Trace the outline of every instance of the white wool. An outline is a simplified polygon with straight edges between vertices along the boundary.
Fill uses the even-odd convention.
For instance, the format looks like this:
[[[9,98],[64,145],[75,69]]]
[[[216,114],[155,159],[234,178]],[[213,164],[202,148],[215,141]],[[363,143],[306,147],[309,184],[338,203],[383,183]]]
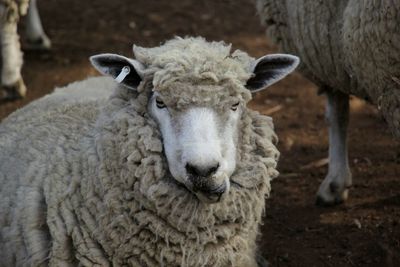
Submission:
[[[158,126],[147,114],[148,100],[153,88],[152,76],[164,81],[158,91],[169,104],[178,107],[192,103],[211,106],[235,96],[246,102],[251,98],[243,84],[245,77],[249,77],[249,57],[241,53],[242,59],[232,58],[225,60],[218,57],[207,68],[207,76],[218,81],[215,86],[201,74],[196,84],[195,76],[200,72],[188,70],[182,72],[182,79],[176,79],[164,70],[170,67],[175,71],[181,67],[182,62],[161,67],[157,56],[146,62],[148,71],[137,92],[119,85],[114,80],[105,78],[93,78],[62,88],[14,113],[0,124],[0,235],[0,256],[3,266],[48,264],[54,266],[98,265],[103,266],[232,266],[256,266],[256,240],[265,204],[264,202],[270,191],[270,181],[279,174],[276,170],[279,153],[273,143],[277,142],[271,119],[245,108],[241,114],[236,170],[230,178],[232,186],[224,200],[213,204],[202,203],[188,190],[177,183],[169,173]],[[223,43],[211,43],[216,51],[227,49]],[[187,66],[200,59],[196,56],[187,55]],[[220,70],[221,66],[227,66],[230,73]],[[193,39],[195,45],[203,41]],[[205,42],[198,47],[209,45]]]
[[[281,46],[284,51],[293,53],[300,56],[302,60],[301,68],[304,74],[319,85],[330,90],[339,90],[347,94],[352,94],[369,101],[379,107],[395,136],[400,136],[400,53],[399,45],[400,41],[400,1],[364,1],[352,0],[332,1],[264,0],[257,0],[257,7],[263,21],[267,27],[268,35]]]

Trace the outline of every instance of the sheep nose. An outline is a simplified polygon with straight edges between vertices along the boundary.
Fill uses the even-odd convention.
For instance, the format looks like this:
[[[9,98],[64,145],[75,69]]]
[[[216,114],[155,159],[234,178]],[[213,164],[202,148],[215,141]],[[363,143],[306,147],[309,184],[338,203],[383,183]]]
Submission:
[[[214,174],[218,169],[220,165],[217,163],[212,165],[204,166],[192,165],[194,164],[187,163],[185,167],[188,174],[195,177],[208,177]]]

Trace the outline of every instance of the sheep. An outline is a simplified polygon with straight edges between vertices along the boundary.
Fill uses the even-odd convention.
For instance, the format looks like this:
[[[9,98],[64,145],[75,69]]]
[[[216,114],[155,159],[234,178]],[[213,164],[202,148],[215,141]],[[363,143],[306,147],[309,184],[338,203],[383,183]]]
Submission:
[[[36,0],[0,0],[0,29],[1,51],[2,66],[1,71],[1,86],[3,90],[3,95],[2,99],[11,99],[23,97],[26,95],[26,87],[21,75],[21,70],[23,62],[18,33],[17,32],[17,24],[21,16],[27,14],[26,32],[28,44],[28,48],[35,49],[48,50],[51,46],[51,42],[44,32],[36,5]]]
[[[322,92],[326,93],[327,98],[326,117],[329,124],[329,172],[319,187],[316,204],[325,205],[331,205],[341,203],[348,198],[349,189],[352,184],[352,175],[349,166],[347,143],[347,132],[349,116],[349,93],[362,98],[378,106],[394,135],[400,138],[400,1],[367,1],[345,0],[332,2],[328,1],[290,1],[257,0],[257,9],[263,21],[267,27],[267,33],[285,51],[297,54],[302,58],[301,70],[303,74],[317,84]]]
[[[258,228],[270,189],[270,181],[278,175],[276,168],[279,153],[275,146],[277,140],[271,119],[245,107],[253,92],[261,90],[292,72],[300,61],[296,56],[281,54],[267,55],[256,60],[240,50],[231,52],[231,46],[221,42],[208,42],[200,37],[173,38],[159,47],[149,48],[134,46],[135,59],[113,54],[102,54],[91,57],[92,64],[104,77],[97,77],[74,83],[34,102],[10,115],[0,126],[0,252],[1,266],[41,265],[66,266],[257,266],[256,247]]]

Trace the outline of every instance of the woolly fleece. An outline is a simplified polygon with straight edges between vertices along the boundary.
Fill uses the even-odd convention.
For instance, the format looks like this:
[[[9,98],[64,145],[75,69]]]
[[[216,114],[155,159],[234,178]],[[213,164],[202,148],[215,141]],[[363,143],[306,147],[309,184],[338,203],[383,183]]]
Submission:
[[[267,27],[268,35],[280,45],[284,51],[300,55],[302,62],[301,66],[303,73],[317,84],[363,98],[378,106],[395,136],[400,137],[400,0],[367,1],[349,0],[332,1],[264,0],[257,0],[257,7],[263,21]]]
[[[79,266],[256,266],[256,240],[264,206],[264,202],[270,191],[270,180],[278,175],[276,168],[279,153],[273,143],[277,141],[270,118],[245,108],[241,118],[236,170],[231,178],[232,187],[224,201],[213,204],[204,204],[172,178],[168,171],[166,158],[163,153],[162,141],[156,124],[147,114],[147,103],[153,89],[159,91],[169,104],[178,109],[190,105],[213,105],[235,95],[247,103],[251,96],[244,87],[253,59],[238,51],[230,55],[230,47],[222,43],[208,43],[199,38],[181,39],[177,38],[158,48],[147,49],[135,47],[135,56],[146,65],[144,80],[136,91],[130,90],[108,78],[93,78],[73,84],[35,102],[9,116],[0,126],[0,252],[1,266]]]

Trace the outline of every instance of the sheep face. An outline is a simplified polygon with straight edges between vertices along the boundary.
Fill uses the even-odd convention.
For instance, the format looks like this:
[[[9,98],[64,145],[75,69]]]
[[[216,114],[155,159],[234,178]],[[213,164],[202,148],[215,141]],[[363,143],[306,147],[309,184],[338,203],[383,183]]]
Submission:
[[[163,139],[164,148],[170,171],[173,177],[196,195],[202,202],[217,202],[229,192],[230,184],[229,178],[235,170],[236,164],[236,151],[240,116],[242,111],[242,99],[234,97],[218,106],[208,105],[204,103],[199,104],[194,102],[187,106],[179,108],[163,99],[162,93],[155,92],[149,100],[149,112],[158,123]]]
[[[123,87],[150,95],[147,105],[149,114],[158,124],[163,140],[164,152],[168,162],[169,171],[175,180],[197,196],[199,200],[209,203],[220,201],[229,193],[231,176],[235,172],[240,139],[239,131],[242,114],[246,112],[245,104],[251,99],[251,93],[262,90],[281,79],[294,70],[299,63],[299,59],[295,56],[283,54],[268,55],[255,60],[242,51],[230,52],[230,46],[220,43],[210,43],[201,38],[178,38],[167,42],[162,47],[149,48],[134,47],[135,59],[113,54],[102,54],[91,57],[91,61],[95,68],[105,75],[113,77]]]

